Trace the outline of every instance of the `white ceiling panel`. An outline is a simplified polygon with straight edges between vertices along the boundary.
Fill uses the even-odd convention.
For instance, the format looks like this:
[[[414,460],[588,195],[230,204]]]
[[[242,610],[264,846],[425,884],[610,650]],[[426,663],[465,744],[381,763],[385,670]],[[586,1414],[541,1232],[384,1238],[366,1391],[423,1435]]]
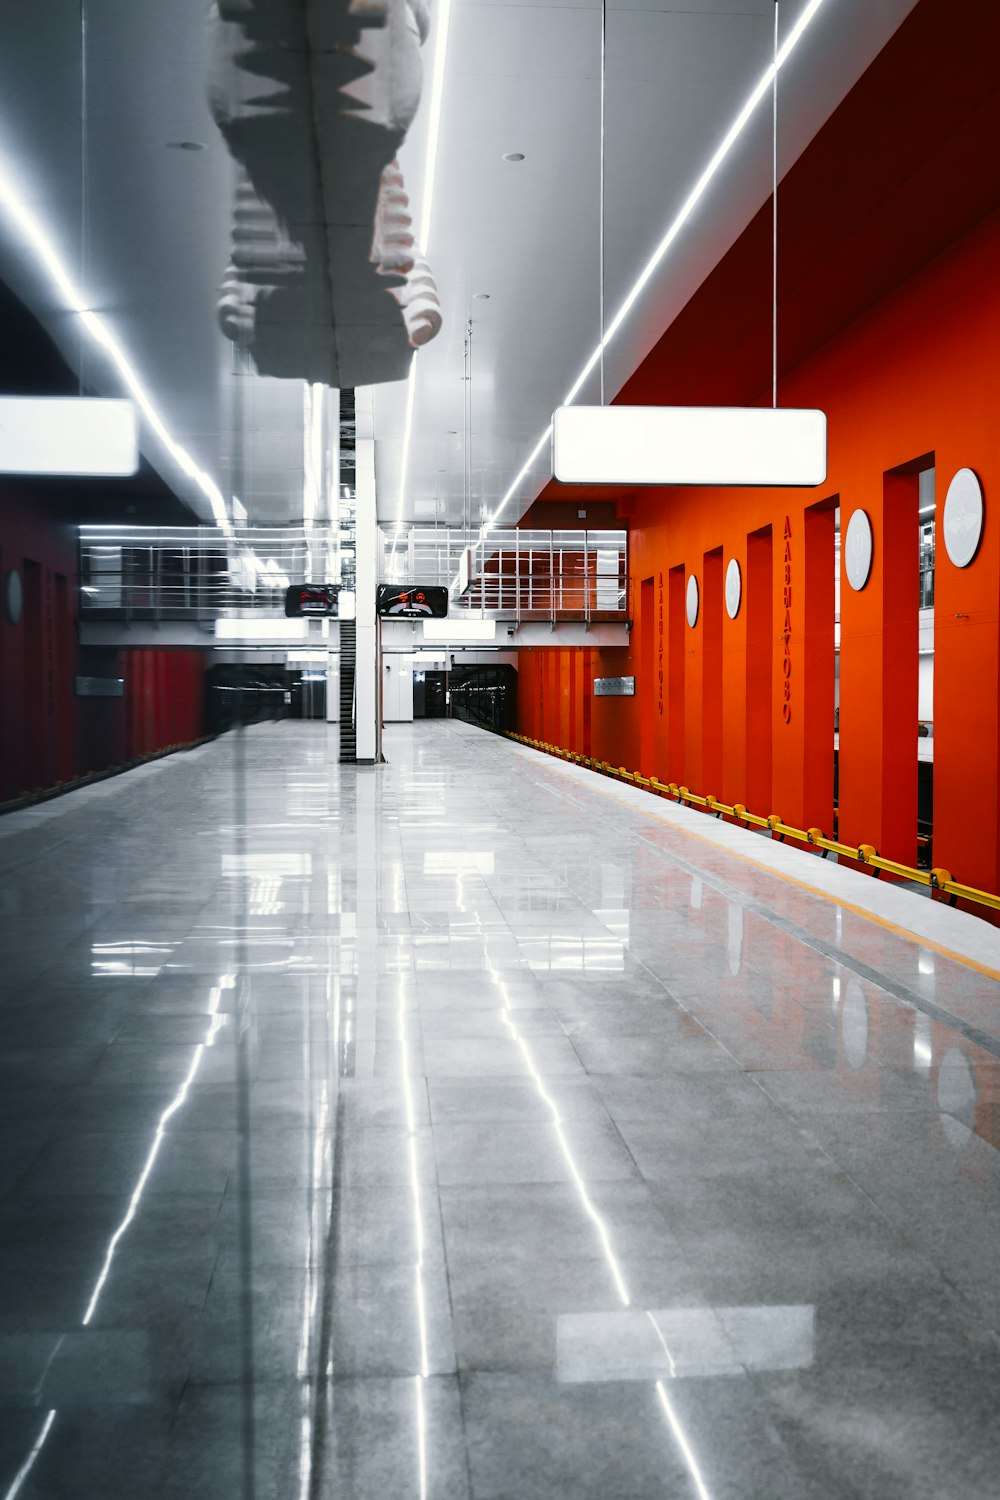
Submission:
[[[487,5],[461,0],[452,21],[431,243],[426,247],[441,289],[446,329],[416,360],[412,431],[404,482],[400,482],[407,388],[383,387],[375,394],[380,514],[386,521],[410,518],[420,497],[445,490],[451,524],[494,511],[599,341],[600,8],[596,6]],[[608,7],[605,162],[605,320],[612,318],[771,60],[774,10],[769,0],[685,0],[680,4],[618,4]],[[759,208],[771,190],[770,107],[763,104],[606,355],[606,393],[613,396]],[[781,78],[780,163],[786,171],[912,7],[913,0],[826,0]],[[456,425],[464,438],[463,345],[469,316],[473,319],[472,482],[467,507],[462,443],[446,476],[439,474],[440,435]],[[546,447],[503,513],[508,520],[522,513],[550,473]],[[422,200],[424,148],[418,123],[401,159],[415,202]],[[781,7],[782,37],[794,26],[808,0],[785,0]],[[579,400],[598,400],[596,372],[580,392]],[[526,160],[513,166],[502,158],[509,151],[522,151]]]
[[[232,168],[206,104],[207,36],[204,0],[87,0],[89,74],[86,160],[87,233],[82,218],[79,0],[34,0],[0,7],[0,183],[31,209],[91,307],[101,314],[151,396],[173,441],[228,498],[237,486],[253,520],[263,523],[297,520],[302,504],[302,384],[233,374],[233,354],[215,322],[216,290],[228,257]],[[428,253],[442,299],[445,328],[415,359],[412,435],[402,478],[407,384],[379,387],[374,405],[380,518],[439,516],[457,525],[465,513],[464,345],[467,319],[473,322],[471,515],[496,508],[598,341],[600,5],[453,0]],[[612,317],[770,59],[771,0],[681,0],[676,5],[612,2],[607,17],[605,309]],[[607,393],[614,394],[767,197],[770,176],[769,109],[763,106],[607,352]],[[786,170],[908,12],[915,0],[827,0],[781,80],[781,162]],[[0,206],[0,274],[36,311],[95,394],[121,395],[121,379],[81,330],[11,213]],[[424,180],[433,33],[425,51],[425,98],[401,159],[418,227],[432,185]],[[185,473],[147,423],[141,440],[146,456],[204,516],[210,511],[204,485]],[[525,508],[550,472],[544,449],[503,515],[511,520]],[[234,459],[236,398],[243,402],[247,462]],[[787,34],[807,0],[782,0],[782,31]],[[593,377],[579,399],[597,399]],[[512,150],[525,154],[518,165],[502,160]]]

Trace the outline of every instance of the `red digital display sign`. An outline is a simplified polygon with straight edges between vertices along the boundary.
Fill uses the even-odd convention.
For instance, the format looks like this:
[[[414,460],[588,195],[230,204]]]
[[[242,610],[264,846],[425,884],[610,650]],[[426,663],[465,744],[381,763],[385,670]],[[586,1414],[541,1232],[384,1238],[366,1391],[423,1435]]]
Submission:
[[[285,602],[285,615],[290,618],[299,617],[336,617],[338,613],[338,603],[339,587],[331,584],[295,584],[286,589]]]
[[[448,613],[448,589],[441,586],[412,585],[378,585],[376,607],[378,616],[396,618],[445,618]]]

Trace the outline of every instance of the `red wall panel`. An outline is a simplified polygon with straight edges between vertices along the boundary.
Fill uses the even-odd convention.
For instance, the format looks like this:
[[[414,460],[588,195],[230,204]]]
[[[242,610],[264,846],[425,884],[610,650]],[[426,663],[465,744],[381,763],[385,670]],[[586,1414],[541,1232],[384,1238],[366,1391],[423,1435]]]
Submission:
[[[12,623],[0,606],[0,801],[63,780],[74,761],[72,707],[64,698],[76,670],[76,649],[72,624],[63,601],[76,595],[76,532],[39,493],[23,493],[6,484],[0,485],[0,571],[4,579],[11,569],[19,571],[24,591],[24,607],[20,623]]]
[[[761,813],[776,811],[793,823],[831,828],[833,759],[832,510],[839,499],[844,523],[859,504],[869,512],[876,537],[871,581],[860,594],[841,586],[840,832],[848,842],[872,842],[885,854],[913,863],[916,845],[917,581],[916,462],[937,464],[938,508],[935,691],[935,861],[969,884],[1000,890],[1000,440],[996,420],[1000,383],[995,351],[1000,345],[1000,214],[994,213],[782,380],[781,404],[824,407],[829,417],[829,479],[820,491],[648,490],[620,499],[630,513],[631,580],[666,578],[666,712],[659,714],[659,648],[644,654],[641,600],[638,637],[630,648],[594,653],[592,675],[637,675],[636,699],[590,700],[593,755],[711,792],[721,758],[721,795]],[[945,555],[940,519],[949,480],[964,465],[977,470],[986,495],[986,528],[981,548],[971,567],[956,570]],[[737,619],[721,618],[716,580],[706,583],[704,558],[719,549],[743,569],[744,601]],[[693,568],[699,576],[704,607],[693,631],[683,618],[685,576]],[[560,726],[540,696],[530,733],[555,741]],[[640,372],[633,380],[630,399],[658,400],[657,380],[642,384]],[[721,726],[713,686],[721,656]],[[532,673],[531,652],[522,652],[521,677]],[[645,765],[651,741],[656,766]],[[527,725],[530,691],[522,698]]]
[[[55,504],[35,489],[29,494],[4,485],[0,490],[0,582],[13,567],[21,574],[26,603],[20,623],[12,623],[0,607],[0,802],[174,744],[198,738],[204,733],[203,680],[206,656],[201,650],[151,651],[81,651],[77,644],[78,588],[76,527]],[[74,681],[78,675],[125,677],[125,699],[76,697]]]

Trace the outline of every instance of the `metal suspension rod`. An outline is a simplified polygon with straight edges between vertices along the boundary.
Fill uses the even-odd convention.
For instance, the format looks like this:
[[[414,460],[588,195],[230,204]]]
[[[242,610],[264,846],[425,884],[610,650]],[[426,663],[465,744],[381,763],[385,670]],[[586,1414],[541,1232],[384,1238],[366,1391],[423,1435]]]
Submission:
[[[602,0],[601,23],[600,98],[600,153],[599,176],[599,267],[600,405],[605,405],[605,176],[606,76],[607,1]]]
[[[80,287],[89,304],[89,159],[88,63],[87,0],[80,0],[79,9],[80,31]],[[84,397],[86,390],[86,358],[88,343],[82,321],[79,322],[79,395]]]
[[[775,0],[774,8],[772,121],[772,407],[777,409],[778,357],[778,150],[777,143],[778,121],[778,54],[779,32],[779,0]]]

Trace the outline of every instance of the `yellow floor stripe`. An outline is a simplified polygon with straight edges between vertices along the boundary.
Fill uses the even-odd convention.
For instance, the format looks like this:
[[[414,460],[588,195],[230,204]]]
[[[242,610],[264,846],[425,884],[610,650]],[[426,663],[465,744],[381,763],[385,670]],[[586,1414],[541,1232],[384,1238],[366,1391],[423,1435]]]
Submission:
[[[752,857],[724,847],[695,831],[681,828],[660,816],[653,809],[637,806],[635,810],[684,836],[695,839],[718,852],[738,859],[765,874],[770,875],[865,919],[896,935],[904,938],[996,981],[1000,981],[1000,971],[954,951],[931,939],[922,937],[892,921],[831,893],[761,862]],[[625,805],[611,793],[596,785],[593,790],[608,799],[616,801],[619,806]]]

